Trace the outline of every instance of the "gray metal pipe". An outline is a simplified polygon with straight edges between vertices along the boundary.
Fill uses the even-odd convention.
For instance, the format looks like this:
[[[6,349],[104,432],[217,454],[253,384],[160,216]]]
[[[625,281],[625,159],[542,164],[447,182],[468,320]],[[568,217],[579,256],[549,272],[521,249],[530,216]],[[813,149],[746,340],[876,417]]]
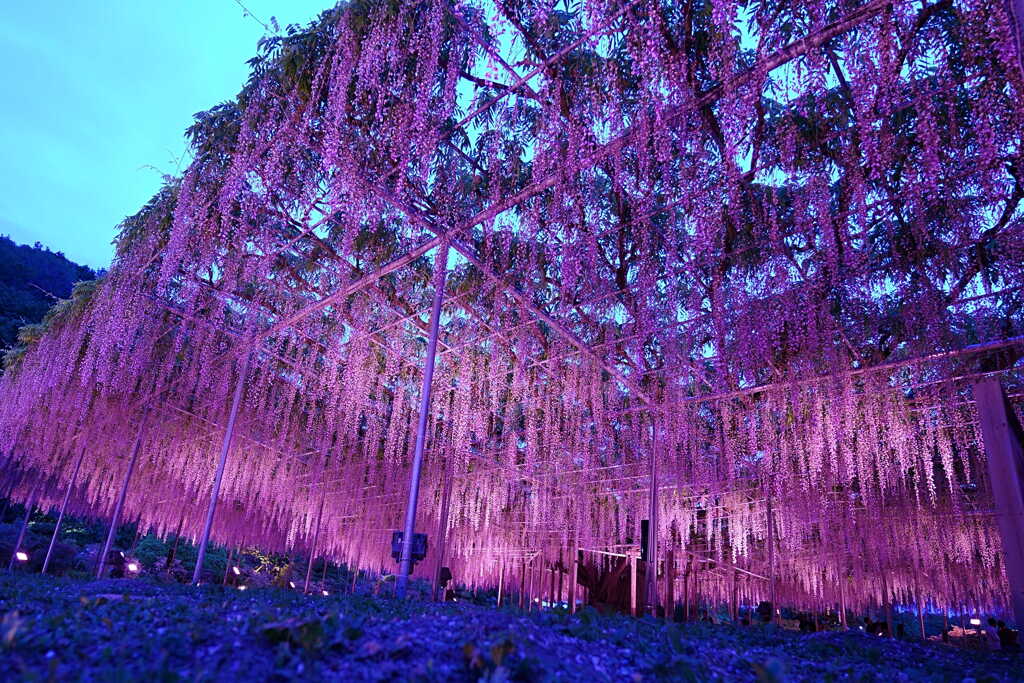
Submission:
[[[234,427],[252,355],[250,351],[245,357],[237,379],[219,460],[212,488],[211,498],[198,550],[197,559],[192,581],[193,585],[198,585],[214,517],[228,453],[233,443]]]
[[[48,548],[41,571],[42,575],[46,573],[49,565],[65,512],[71,491],[76,481],[77,477],[85,452],[83,448],[77,461],[75,468],[69,481],[67,487],[51,539]]]
[[[115,506],[108,535],[98,562],[97,571],[97,578],[102,578],[107,556],[114,539],[125,499],[128,486],[136,464],[149,414],[149,406],[147,406],[140,422],[127,469],[119,496]]]
[[[430,331],[424,371],[416,439],[399,569],[395,587],[395,596],[402,599],[406,596],[409,577],[412,567],[412,548],[423,456],[430,403],[432,377],[434,370],[441,309],[443,304],[448,255],[448,242],[441,242],[435,257],[435,267],[436,281],[430,325]]]

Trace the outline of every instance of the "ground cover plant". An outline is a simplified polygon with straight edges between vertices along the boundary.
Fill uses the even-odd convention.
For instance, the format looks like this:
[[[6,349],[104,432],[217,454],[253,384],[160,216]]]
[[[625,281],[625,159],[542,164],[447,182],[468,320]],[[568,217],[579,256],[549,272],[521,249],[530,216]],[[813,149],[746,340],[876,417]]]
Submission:
[[[430,680],[483,681],[536,680],[636,681],[650,680],[807,681],[849,680],[1020,681],[1024,660],[1021,655],[975,652],[939,644],[879,638],[858,632],[801,634],[766,626],[740,627],[702,623],[674,624],[655,619],[600,615],[590,609],[571,616],[560,610],[527,613],[513,608],[498,609],[466,600],[441,604],[370,595],[371,583],[359,584],[356,593],[305,596],[299,591],[269,587],[242,591],[221,586],[194,587],[137,580],[88,581],[17,574],[0,576],[0,681],[129,680],[178,681],[334,679],[339,680]]]

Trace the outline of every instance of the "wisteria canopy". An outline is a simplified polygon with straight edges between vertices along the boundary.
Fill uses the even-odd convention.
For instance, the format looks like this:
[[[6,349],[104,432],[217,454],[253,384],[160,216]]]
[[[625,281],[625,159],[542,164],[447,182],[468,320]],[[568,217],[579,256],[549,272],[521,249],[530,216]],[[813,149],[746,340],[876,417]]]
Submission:
[[[886,598],[1005,611],[1009,597],[971,382],[996,375],[1012,398],[1020,392],[1024,294],[1024,183],[1022,75],[1006,3],[996,0],[620,0],[483,2],[366,0],[340,4],[307,26],[264,39],[239,96],[198,115],[188,133],[195,161],[120,228],[115,263],[102,281],[81,285],[38,326],[25,328],[0,380],[0,431],[4,484],[15,498],[58,506],[72,478],[69,512],[110,516],[139,438],[139,451],[122,516],[157,532],[201,536],[225,427],[235,422],[211,537],[217,543],[299,553],[312,549],[334,561],[370,568],[393,567],[389,540],[405,514],[434,295],[444,293],[416,528],[432,538],[424,576],[446,529],[446,563],[464,581],[487,586],[525,561],[556,563],[575,547],[619,553],[640,543],[640,519],[655,519],[657,544],[701,573],[701,592],[725,598],[739,570],[743,595],[764,598],[770,562],[781,602],[796,605],[869,605]]]

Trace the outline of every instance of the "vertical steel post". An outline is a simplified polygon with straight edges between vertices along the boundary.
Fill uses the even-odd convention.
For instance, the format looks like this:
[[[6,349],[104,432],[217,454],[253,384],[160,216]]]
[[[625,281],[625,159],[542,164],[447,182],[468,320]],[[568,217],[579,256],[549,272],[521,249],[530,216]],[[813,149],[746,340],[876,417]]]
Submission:
[[[214,518],[227,457],[234,441],[234,428],[253,352],[251,351],[246,354],[237,378],[219,460],[216,471],[211,493],[211,498],[205,522],[198,549],[197,558],[192,580],[193,585],[199,584],[207,546]]]
[[[568,593],[569,610],[570,614],[575,614],[576,610],[578,575],[580,552],[578,547],[578,543],[574,543],[572,548],[571,563],[571,570],[569,582]]]
[[[226,563],[225,571],[222,580],[222,585],[227,585],[229,576],[231,572],[232,566],[232,560],[234,552],[234,548],[230,548]]]
[[[628,560],[629,564],[630,580],[630,614],[633,618],[637,616],[637,566],[638,568],[637,554],[630,552]]]
[[[430,325],[430,332],[424,370],[416,438],[401,553],[399,571],[395,586],[395,596],[402,599],[406,596],[409,578],[412,567],[412,550],[421,471],[430,403],[431,386],[435,363],[441,309],[443,304],[448,255],[448,243],[442,240],[435,257],[435,288]]]
[[[51,538],[41,571],[41,574],[46,574],[59,533],[71,491],[75,483],[85,452],[83,447],[66,489],[65,495],[62,502],[57,520]]]
[[[848,627],[847,620],[847,614],[845,588],[847,578],[844,571],[839,580],[840,602],[840,622],[841,626],[845,631]]]
[[[140,422],[127,469],[119,496],[115,505],[110,527],[97,567],[97,578],[102,578],[106,560],[114,539],[131,476],[135,467],[140,450],[146,424],[148,419],[150,407],[147,406]]]
[[[20,550],[25,536],[30,519],[32,511],[35,505],[37,491],[39,486],[37,483],[33,488],[26,503],[26,510],[24,519],[16,543],[12,552],[9,564],[9,571],[13,571],[16,561],[17,554]]]
[[[658,604],[658,585],[657,581],[658,551],[657,543],[658,537],[658,479],[656,453],[657,449],[657,426],[652,415],[651,434],[651,448],[649,468],[649,485],[650,489],[649,498],[648,550],[645,601],[652,616],[656,616]]]
[[[505,563],[504,561],[500,564],[499,577],[497,596],[497,604],[496,606],[500,608],[502,606],[502,602],[504,585]]]
[[[777,604],[775,560],[775,528],[772,501],[770,497],[767,500],[768,545],[769,561],[770,600],[772,611],[771,618],[772,623],[778,623],[781,617],[779,608]]]
[[[665,594],[665,618],[670,621],[674,621],[675,615],[675,559],[674,550],[670,547],[666,554],[665,565],[665,577],[666,581]]]
[[[1010,604],[1018,624],[1024,624],[1024,434],[998,380],[991,378],[976,382],[973,388],[985,448],[988,472],[995,504],[996,519],[1002,542],[1004,567],[1010,593]]]
[[[438,600],[438,591],[440,587],[440,573],[445,560],[447,541],[447,533],[450,505],[450,499],[454,473],[446,464],[442,473],[444,480],[440,516],[437,529],[437,549],[432,586],[432,592],[431,599],[434,601]]]
[[[308,595],[310,582],[313,566],[318,548],[318,541],[320,533],[322,516],[325,501],[326,485],[322,472],[321,479],[321,486],[322,490],[319,505],[313,542],[306,574],[303,593]]]

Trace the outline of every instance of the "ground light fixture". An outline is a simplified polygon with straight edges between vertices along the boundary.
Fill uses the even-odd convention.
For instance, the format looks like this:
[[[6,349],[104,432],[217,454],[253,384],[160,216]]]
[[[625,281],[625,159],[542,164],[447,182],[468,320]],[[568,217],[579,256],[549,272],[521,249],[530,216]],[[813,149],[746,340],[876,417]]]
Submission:
[[[134,562],[128,562],[127,567],[128,571],[133,572],[137,572],[139,571],[139,567],[138,563]]]
[[[28,561],[29,557],[27,553],[23,551],[16,551],[15,556],[16,560],[20,562],[24,562]]]
[[[972,626],[979,626],[982,624],[981,619],[977,618],[971,618],[969,622]]]
[[[246,590],[247,587],[244,585],[240,585],[238,588],[238,590],[242,591]]]
[[[239,567],[235,566],[233,566],[232,569],[233,573],[237,576],[240,575],[240,571]]]
[[[326,590],[322,590],[322,595],[325,596],[329,596],[329,592]]]

